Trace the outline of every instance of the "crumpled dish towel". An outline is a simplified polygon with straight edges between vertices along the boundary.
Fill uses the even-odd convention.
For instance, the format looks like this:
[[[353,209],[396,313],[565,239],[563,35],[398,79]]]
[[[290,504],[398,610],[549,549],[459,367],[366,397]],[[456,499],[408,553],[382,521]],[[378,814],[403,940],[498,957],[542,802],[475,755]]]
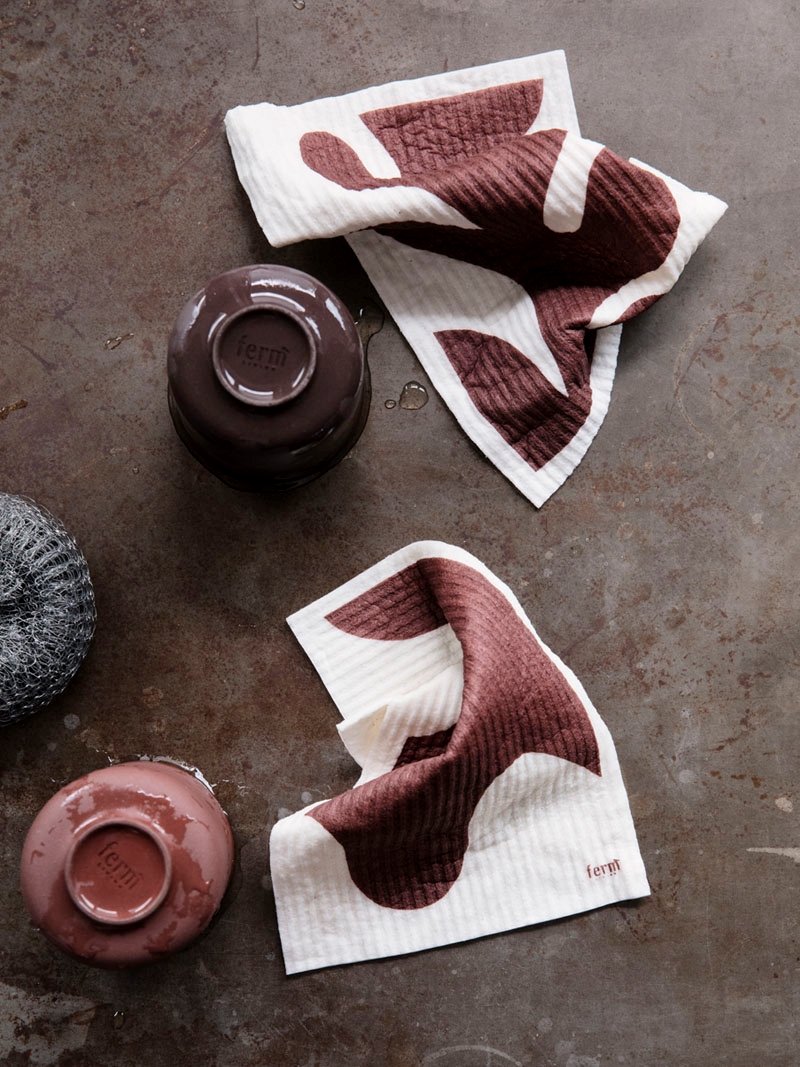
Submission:
[[[344,794],[309,806],[275,823],[270,838],[271,874],[287,973],[421,950],[535,924],[650,893],[612,738],[577,678],[538,638],[514,594],[472,554],[439,541],[412,543],[289,618],[288,623],[310,657],[343,717],[339,729],[343,742],[362,770],[357,784]]]
[[[693,252],[725,210],[726,204],[580,136],[564,53],[551,53],[381,86],[288,107],[263,103],[230,109],[225,121],[236,170],[271,245],[344,234],[444,402],[484,454],[538,507],[559,487],[579,463],[607,413],[623,321],[640,312],[673,286]]]

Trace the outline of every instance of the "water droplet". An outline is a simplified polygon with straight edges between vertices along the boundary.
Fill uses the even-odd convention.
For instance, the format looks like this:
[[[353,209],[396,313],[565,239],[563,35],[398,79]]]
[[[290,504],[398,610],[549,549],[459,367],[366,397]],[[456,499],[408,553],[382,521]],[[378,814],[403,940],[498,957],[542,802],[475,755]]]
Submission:
[[[63,722],[66,729],[72,731],[76,730],[80,724],[80,720],[79,716],[73,713],[70,713],[64,716]]]
[[[106,339],[103,346],[105,350],[112,350],[116,348],[124,341],[133,338],[133,333],[125,333],[127,334],[120,335]]]
[[[292,0],[294,8],[298,10],[303,10],[306,5],[305,0]]]
[[[397,402],[393,399],[387,399],[384,404],[385,408],[390,410],[395,408],[397,406]]]
[[[382,329],[385,319],[384,311],[379,307],[371,303],[367,303],[359,309],[356,325],[363,347],[367,349],[370,339]]]
[[[399,403],[401,408],[405,410],[417,410],[425,406],[429,399],[427,391],[423,385],[415,381],[409,381],[402,389]]]
[[[117,1030],[121,1029],[125,1023],[125,1013],[122,1011],[114,1011],[112,1018],[112,1024],[114,1029]]]
[[[27,400],[21,399],[0,408],[0,419],[4,419],[12,412],[27,407]]]

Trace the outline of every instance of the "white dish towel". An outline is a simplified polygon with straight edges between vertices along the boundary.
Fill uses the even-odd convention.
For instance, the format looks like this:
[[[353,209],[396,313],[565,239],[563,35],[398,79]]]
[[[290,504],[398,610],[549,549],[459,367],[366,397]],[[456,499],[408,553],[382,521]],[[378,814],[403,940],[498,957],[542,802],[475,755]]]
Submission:
[[[672,288],[693,252],[725,210],[726,204],[580,136],[564,54],[559,51],[376,87],[287,107],[265,103],[236,107],[226,114],[226,129],[237,171],[265,234],[273,246],[344,234],[440,395],[469,436],[526,497],[539,507],[579,464],[608,410],[622,323]]]
[[[289,618],[288,623],[310,657],[342,715],[341,738],[363,772],[353,788],[338,797],[312,805],[275,823],[270,838],[271,869],[286,973],[417,951],[529,925],[650,894],[612,738],[577,678],[539,639],[513,593],[473,556],[458,547],[431,541],[412,543]]]

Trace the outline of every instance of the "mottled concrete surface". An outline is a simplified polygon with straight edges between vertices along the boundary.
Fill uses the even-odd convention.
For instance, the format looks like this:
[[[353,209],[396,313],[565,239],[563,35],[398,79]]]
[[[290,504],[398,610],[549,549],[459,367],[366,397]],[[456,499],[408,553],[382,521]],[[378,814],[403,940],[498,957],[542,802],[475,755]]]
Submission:
[[[0,1063],[11,1065],[503,1067],[598,1067],[605,1064],[787,1067],[796,1062],[798,1002],[798,586],[798,192],[798,5],[792,0],[498,2],[487,0],[237,0],[214,4],[191,0],[4,0],[0,12],[3,273],[0,277],[0,489],[28,494],[60,516],[79,540],[92,569],[100,617],[94,644],[73,686],[47,710],[0,733]],[[165,341],[182,301],[220,270],[265,259],[303,267],[333,285],[354,311],[376,296],[342,240],[270,250],[236,182],[221,122],[228,106],[267,99],[282,103],[553,48],[566,49],[583,133],[727,200],[731,206],[670,295],[626,328],[611,411],[585,462],[538,513],[469,444],[435,394],[421,410],[386,409],[408,380],[428,381],[390,320],[370,344],[374,405],[364,438],[335,473],[277,504],[226,489],[189,458],[174,434],[165,403]],[[475,553],[516,591],[545,641],[578,673],[616,740],[654,895],[648,900],[429,953],[285,978],[269,884],[265,842],[279,811],[347,789],[356,771],[337,738],[335,708],[284,622],[286,615],[405,543],[428,536],[452,541]],[[137,973],[102,973],[61,956],[28,922],[17,885],[20,847],[34,814],[56,788],[98,765],[143,752],[196,763],[216,786],[234,826],[240,861],[227,908],[207,936],[176,959]]]

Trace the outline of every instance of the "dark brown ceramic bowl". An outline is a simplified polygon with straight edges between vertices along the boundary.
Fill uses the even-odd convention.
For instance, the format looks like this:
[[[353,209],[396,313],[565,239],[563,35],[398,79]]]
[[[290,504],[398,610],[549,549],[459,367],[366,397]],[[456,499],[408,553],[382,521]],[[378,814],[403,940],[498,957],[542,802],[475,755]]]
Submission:
[[[370,380],[364,352],[355,323],[343,303],[323,284],[304,272],[278,265],[253,265],[232,270],[213,279],[184,306],[173,328],[168,347],[168,395],[170,412],[177,432],[194,457],[228,485],[253,491],[288,490],[309,482],[334,466],[350,451],[364,428],[370,405]]]

